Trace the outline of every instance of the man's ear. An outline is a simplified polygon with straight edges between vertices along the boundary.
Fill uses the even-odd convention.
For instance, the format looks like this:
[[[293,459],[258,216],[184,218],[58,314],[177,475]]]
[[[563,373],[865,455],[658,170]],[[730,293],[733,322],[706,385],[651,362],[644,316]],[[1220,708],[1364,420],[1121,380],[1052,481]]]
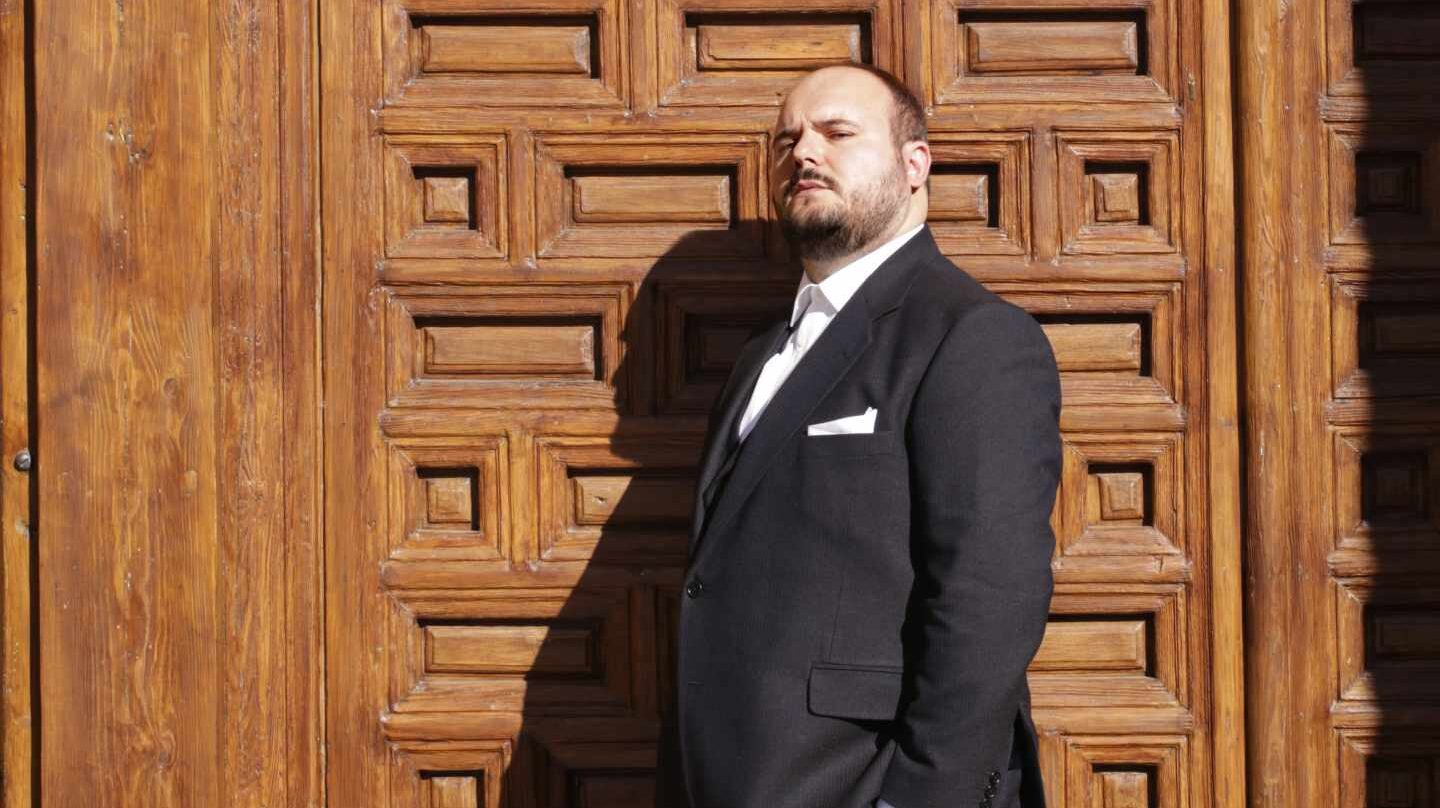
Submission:
[[[902,162],[905,168],[907,180],[912,191],[925,186],[929,176],[932,159],[928,143],[922,139],[904,144],[901,150]]]

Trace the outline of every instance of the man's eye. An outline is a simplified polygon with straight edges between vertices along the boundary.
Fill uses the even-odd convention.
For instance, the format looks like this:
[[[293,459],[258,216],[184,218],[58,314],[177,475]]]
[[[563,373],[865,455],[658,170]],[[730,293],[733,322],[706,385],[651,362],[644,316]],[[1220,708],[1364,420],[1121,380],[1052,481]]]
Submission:
[[[845,131],[836,131],[831,133],[831,138],[838,139],[848,138],[854,134],[853,132]]]

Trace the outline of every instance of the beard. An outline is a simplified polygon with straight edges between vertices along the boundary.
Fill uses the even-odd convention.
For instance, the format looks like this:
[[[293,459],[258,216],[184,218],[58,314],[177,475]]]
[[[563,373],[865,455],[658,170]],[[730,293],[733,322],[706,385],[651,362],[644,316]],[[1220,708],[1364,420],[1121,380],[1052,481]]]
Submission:
[[[791,182],[791,186],[804,179],[823,182],[840,196],[840,201],[814,210],[795,211],[788,205],[780,206],[780,222],[784,235],[804,260],[825,261],[855,253],[876,241],[899,216],[909,197],[902,166],[896,161],[891,172],[851,192],[835,189],[833,182],[815,172],[799,172]]]

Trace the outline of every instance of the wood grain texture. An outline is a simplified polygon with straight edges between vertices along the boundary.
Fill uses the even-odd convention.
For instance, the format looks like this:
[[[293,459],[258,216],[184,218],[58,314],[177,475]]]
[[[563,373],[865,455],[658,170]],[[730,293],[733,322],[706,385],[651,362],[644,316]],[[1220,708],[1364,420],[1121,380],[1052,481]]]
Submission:
[[[0,753],[3,757],[3,776],[0,780],[0,804],[8,808],[27,808],[34,804],[36,722],[34,660],[35,541],[37,534],[32,504],[32,479],[35,469],[30,405],[33,381],[30,292],[32,279],[30,211],[33,183],[28,164],[32,136],[28,128],[32,90],[25,78],[31,53],[25,33],[30,6],[20,3],[0,4],[0,140],[6,144],[0,151],[0,594],[0,643],[4,644],[0,666]],[[18,470],[13,459],[27,448],[33,454],[30,472]]]
[[[1434,413],[1426,324],[1411,317],[1430,308],[1434,247],[1409,249],[1408,256],[1430,255],[1426,267],[1397,260],[1406,245],[1434,244],[1434,205],[1418,177],[1435,158],[1437,118],[1406,106],[1430,95],[1434,74],[1363,58],[1366,40],[1398,6],[1328,3],[1300,12],[1284,3],[1237,6],[1237,47],[1249,57],[1238,72],[1245,345],[1272,344],[1275,351],[1245,351],[1247,445],[1247,702],[1249,791],[1252,805],[1336,804],[1346,806],[1429,800],[1414,773],[1434,759],[1430,745],[1440,720],[1418,706],[1433,696],[1434,665],[1429,645],[1414,638],[1430,629],[1440,608],[1433,595],[1440,572],[1435,553],[1414,543],[1434,529],[1416,510],[1435,496],[1427,478],[1439,432]],[[1422,33],[1429,12],[1417,9],[1413,31]],[[1406,346],[1388,356],[1385,345]]]
[[[562,25],[536,26],[504,25],[426,25],[419,29],[423,54],[420,69],[427,73],[544,73],[590,75],[590,29],[584,26]]]
[[[55,431],[42,434],[39,454],[53,454],[53,476],[40,475],[42,515],[67,541],[39,544],[46,589],[38,604],[48,664],[41,688],[58,707],[43,716],[40,770],[47,801],[132,805],[319,805],[314,527],[305,498],[313,489],[314,432],[288,428],[313,418],[307,380],[314,331],[304,324],[313,226],[307,11],[257,2],[129,15],[123,7],[68,2],[49,6],[36,19],[35,83],[67,99],[40,112],[37,131],[37,310],[55,325],[53,347],[39,355],[38,391]]]
[[[76,3],[46,6],[35,20],[35,78],[58,102],[39,106],[37,124],[37,319],[63,325],[38,346],[38,397],[51,427],[39,433],[41,524],[68,540],[39,543],[41,576],[48,581],[39,601],[40,641],[49,662],[40,683],[42,703],[68,706],[43,715],[40,764],[43,794],[56,803],[150,804],[159,808],[223,804],[227,675],[219,666],[228,610],[221,605],[223,550],[218,425],[230,406],[222,390],[221,339],[211,320],[222,283],[213,241],[218,202],[205,177],[225,159],[213,129],[219,109],[208,61],[225,36],[202,6],[125,19],[115,5]],[[172,115],[172,98],[190,98],[188,115]],[[107,70],[76,70],[75,65],[104,63]],[[197,271],[171,274],[174,265]]]

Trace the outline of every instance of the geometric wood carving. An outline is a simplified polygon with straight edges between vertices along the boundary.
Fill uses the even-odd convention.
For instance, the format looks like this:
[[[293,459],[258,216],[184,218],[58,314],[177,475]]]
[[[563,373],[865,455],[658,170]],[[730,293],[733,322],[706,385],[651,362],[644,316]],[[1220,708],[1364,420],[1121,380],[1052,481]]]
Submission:
[[[1067,410],[1090,405],[1102,405],[1106,414],[1096,413],[1102,419],[1114,417],[1113,423],[1135,429],[1141,422],[1124,418],[1119,405],[1162,405],[1169,415],[1161,417],[1159,412],[1143,412],[1158,418],[1145,420],[1143,428],[1177,428],[1183,419],[1175,403],[1179,328],[1174,319],[1177,286],[1169,284],[1115,291],[1098,288],[1068,292],[1013,289],[997,284],[996,291],[1009,301],[1024,308],[1038,320],[1051,344],[1060,372],[1063,401]]]
[[[1148,675],[1147,651],[1150,622],[1144,615],[1131,619],[1116,619],[1095,620],[1075,619],[1060,621],[1052,619],[1047,628],[1041,645],[1030,667],[1030,671],[1121,671]]]
[[[597,66],[591,63],[592,32],[597,26],[592,15],[581,24],[550,22],[546,24],[506,23],[507,17],[491,17],[480,23],[444,24],[439,17],[417,25],[420,36],[420,73],[528,74],[545,73],[595,76]]]
[[[523,7],[504,3],[445,5],[420,0],[385,0],[385,82],[390,105],[535,107],[541,106],[618,107],[629,92],[622,54],[623,6],[621,0],[552,0]]]
[[[1157,808],[1187,804],[1183,774],[1188,768],[1186,739],[1182,737],[1082,737],[1066,737],[1066,774],[1064,778],[1065,805],[1089,808]]]
[[[1440,597],[1432,587],[1407,588],[1390,582],[1357,579],[1335,581],[1337,647],[1335,656],[1339,669],[1337,698],[1345,702],[1374,703],[1380,710],[1399,709],[1403,703],[1432,700],[1440,696]]]
[[[386,138],[386,255],[392,258],[460,258],[503,259],[507,256],[505,159],[506,151],[504,135],[428,136],[390,136]]]
[[[1329,242],[1333,245],[1358,245],[1375,246],[1397,244],[1440,243],[1440,136],[1429,126],[1408,127],[1345,123],[1329,126],[1328,197]]]
[[[602,552],[606,563],[653,563],[684,554],[695,490],[694,476],[699,450],[698,441],[673,439],[661,441],[579,437],[541,437],[536,440],[540,486],[537,506],[540,520],[534,557],[550,561],[593,561],[595,552]]]
[[[1181,440],[1178,434],[1163,433],[1151,435],[1068,434],[1064,436],[1064,465],[1056,508],[1058,518],[1057,553],[1067,559],[1074,556],[1181,555],[1183,486],[1178,464]]]
[[[740,350],[751,335],[789,315],[794,295],[794,285],[748,281],[743,284],[663,283],[656,286],[656,324],[655,343],[661,355],[657,357],[657,379],[658,411],[665,414],[690,413],[707,413],[721,389]]]
[[[1139,316],[1090,320],[1079,318],[1042,323],[1042,329],[1051,345],[1059,370],[1068,374],[1100,374],[1119,377],[1137,377],[1147,375],[1144,369],[1146,364],[1145,335],[1148,317]]]
[[[1064,253],[1086,255],[1173,253],[1178,251],[1180,197],[1178,137],[1175,133],[1087,133],[1069,132],[1058,135],[1060,200],[1059,209]]]
[[[463,592],[411,590],[390,593],[404,607],[393,609],[393,648],[406,650],[393,661],[394,712],[415,715],[485,711],[535,715],[581,712],[629,716],[632,702],[631,605],[627,589],[584,587],[573,590],[534,590],[523,592],[494,589]]]
[[[474,287],[461,292],[434,293],[417,290],[390,294],[387,323],[389,392],[392,406],[415,404],[495,408],[513,406],[536,408],[591,406],[617,407],[625,397],[615,378],[623,360],[619,326],[629,290],[621,285],[568,286],[548,290],[544,287]]]
[[[933,0],[931,7],[932,80],[937,104],[945,105],[984,101],[1092,102],[1099,101],[1165,101],[1174,95],[1176,65],[1172,31],[1173,1],[1131,2],[1016,4],[1007,0]]]
[[[1440,552],[1440,434],[1420,432],[1413,433],[1390,430],[1346,429],[1335,433],[1334,478],[1336,546],[1341,549],[1373,552],[1414,549]]]
[[[596,257],[634,258],[679,257],[734,258],[758,257],[763,254],[760,223],[764,194],[762,186],[762,140],[753,136],[731,136],[721,139],[667,137],[662,141],[594,135],[541,137],[536,148],[536,182],[537,242],[541,259]]]
[[[1069,19],[1054,19],[1054,12],[1028,19],[1023,15],[962,14],[960,19],[965,38],[962,44],[965,73],[971,74],[1004,75],[1140,75],[1145,72],[1140,60],[1139,41],[1144,39],[1144,12],[1139,10],[1108,18],[1084,14],[1071,14]]]
[[[1356,2],[1352,0],[1326,0],[1326,10],[1328,94],[1335,96],[1368,96],[1404,95],[1416,98],[1440,89],[1440,15],[1440,9],[1428,2]]]
[[[511,743],[499,739],[440,743],[401,741],[391,743],[391,758],[395,773],[390,779],[392,805],[419,808],[492,808],[501,804],[504,774],[509,764]]]
[[[1440,803],[1440,742],[1434,738],[1408,734],[1397,737],[1398,733],[1386,731],[1383,738],[1376,737],[1374,730],[1348,730],[1340,733],[1339,779],[1340,783],[1340,808],[1433,808]]]
[[[930,204],[928,223],[941,250],[948,255],[1024,255],[1029,251],[1030,209],[1030,158],[1028,133],[979,133],[934,132],[930,137],[933,162],[930,184]]]
[[[1087,704],[1112,708],[1133,707],[1174,708],[1185,688],[1186,654],[1182,635],[1184,594],[1173,585],[1150,586],[1150,591],[1104,593],[1081,592],[1062,586],[1052,600],[1051,614],[1042,643],[1028,671],[1033,703],[1039,707],[1074,705],[1077,695],[1083,694]]]
[[[501,514],[508,454],[505,437],[468,437],[464,439],[411,439],[390,442],[391,539],[391,559],[493,560],[507,557],[508,551]]]
[[[830,0],[806,3],[803,14],[792,13],[780,3],[764,9],[746,0],[659,0],[656,6],[657,63],[661,106],[686,107],[777,106],[791,85],[811,70],[830,65],[852,63],[889,65],[892,59],[889,32],[895,12],[891,0]]]
[[[1332,376],[1337,400],[1440,394],[1440,284],[1424,283],[1360,281],[1334,277],[1331,284],[1331,322]]]

